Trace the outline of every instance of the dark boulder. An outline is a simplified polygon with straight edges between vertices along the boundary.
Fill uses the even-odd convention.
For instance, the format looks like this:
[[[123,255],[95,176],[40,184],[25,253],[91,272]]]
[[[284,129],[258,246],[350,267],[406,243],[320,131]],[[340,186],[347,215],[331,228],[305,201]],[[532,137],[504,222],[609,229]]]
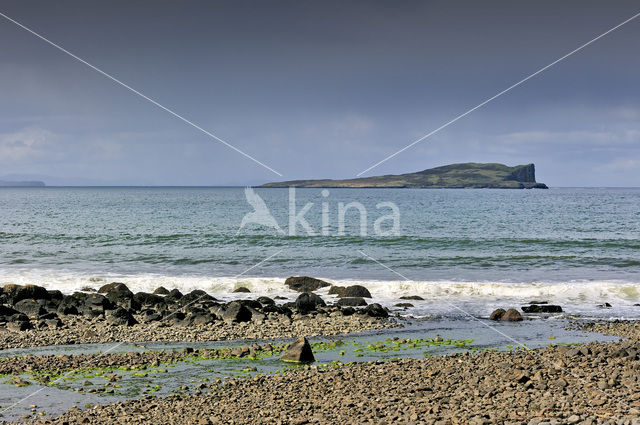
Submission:
[[[379,304],[377,303],[373,303],[362,309],[359,311],[361,312],[368,315],[368,316],[376,318],[387,318],[389,315],[387,310]]]
[[[166,298],[156,294],[152,294],[144,292],[138,292],[133,296],[133,300],[134,300],[139,304],[141,308],[148,307],[153,307],[151,308],[160,307],[166,305]]]
[[[28,320],[28,317],[19,311],[13,308],[0,304],[0,321],[8,322],[12,320],[14,315],[15,316],[20,316],[20,315],[24,316],[24,320]]]
[[[295,302],[295,307],[300,313],[305,314],[312,311],[316,310],[318,306],[326,306],[326,304],[322,298],[315,294],[306,292],[299,295]]]
[[[42,304],[32,299],[24,299],[14,304],[15,309],[31,318],[37,318],[47,313],[47,311]]]
[[[398,303],[393,306],[397,307],[402,308],[407,308],[414,307],[414,305],[410,303]]]
[[[47,291],[49,294],[49,299],[52,300],[62,300],[64,297],[63,293],[61,291],[57,290],[49,290]]]
[[[13,284],[8,284],[3,287],[3,297],[7,303],[14,304],[24,299],[41,300],[46,300],[50,299],[50,295],[45,288],[35,285],[26,285],[22,286]]]
[[[170,291],[162,286],[156,288],[153,292],[154,295],[167,295],[171,292]]]
[[[500,320],[503,315],[504,315],[506,311],[504,309],[500,308],[493,311],[490,316],[490,320],[492,320],[496,321]]]
[[[233,293],[249,293],[251,292],[248,288],[244,287],[239,287],[235,289],[234,288]]]
[[[299,337],[297,340],[288,346],[285,352],[280,358],[282,361],[299,363],[304,362],[314,362],[315,360],[311,347],[309,343],[305,337]]]
[[[557,305],[543,304],[533,304],[531,305],[522,307],[522,311],[525,313],[560,313],[563,311],[561,306]]]
[[[401,296],[400,299],[405,300],[411,300],[420,301],[424,300],[424,298],[420,296],[416,295],[413,295],[409,296]]]
[[[68,296],[64,296],[60,302],[56,311],[60,314],[69,315],[78,315],[79,313],[78,309],[82,302],[73,295]]]
[[[256,309],[260,309],[262,308],[262,304],[256,300],[238,300],[236,301],[242,304],[242,305]]]
[[[336,286],[332,286],[329,291],[329,295],[336,295],[340,298],[354,297],[371,298],[371,294],[367,288],[363,286],[359,285],[353,285],[346,287]]]
[[[350,316],[356,313],[356,310],[352,307],[343,307],[345,308],[341,308],[340,311],[341,312],[343,316]]]
[[[111,325],[120,326],[130,326],[134,325],[138,323],[128,310],[118,306],[115,310],[107,310],[105,314],[106,321]]]
[[[165,299],[167,303],[173,302],[177,301],[183,297],[183,294],[177,289],[173,289],[166,295]]]
[[[222,314],[222,319],[228,323],[247,322],[251,320],[251,312],[246,306],[239,302],[234,301],[227,304]]]
[[[289,288],[298,292],[311,292],[324,287],[330,286],[329,283],[322,280],[306,276],[293,276],[295,277],[290,277],[285,280],[285,285],[289,287]]]
[[[186,294],[179,299],[179,304],[183,306],[200,301],[204,301],[208,300],[213,301],[217,301],[216,299],[202,290],[194,290],[187,294]]]
[[[501,321],[521,321],[523,320],[522,315],[515,309],[511,308],[504,312],[500,318]]]
[[[271,305],[275,305],[275,301],[274,300],[270,298],[265,296],[260,296],[262,297],[257,298],[256,302],[257,300],[262,306]]]
[[[367,302],[361,297],[345,297],[347,298],[342,298],[337,301],[335,305],[342,306],[349,306],[354,307],[367,306]]]
[[[131,293],[131,292],[127,286],[123,283],[117,282],[111,282],[113,283],[106,284],[100,287],[97,292],[101,294],[106,294],[112,291],[114,291],[118,292],[123,291]]]

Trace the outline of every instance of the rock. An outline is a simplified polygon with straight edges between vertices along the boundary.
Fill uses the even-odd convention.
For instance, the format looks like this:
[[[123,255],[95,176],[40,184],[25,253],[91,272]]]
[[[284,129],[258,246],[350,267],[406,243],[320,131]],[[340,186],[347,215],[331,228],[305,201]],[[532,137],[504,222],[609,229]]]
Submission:
[[[600,308],[612,308],[612,305],[610,303],[606,302],[602,304],[598,304],[597,307]]]
[[[410,303],[398,303],[394,305],[395,307],[406,308],[414,307],[414,305]]]
[[[361,310],[360,311],[366,314],[371,317],[380,318],[387,318],[389,315],[386,309],[379,304],[377,303],[373,303]]]
[[[46,309],[38,302],[32,299],[24,299],[14,304],[15,309],[31,318],[37,318],[47,313]]]
[[[60,302],[56,311],[60,314],[67,315],[79,315],[78,307],[80,306],[80,300],[71,295],[68,296],[64,296]]]
[[[205,301],[209,300],[212,301],[216,301],[216,299],[202,290],[194,290],[189,293],[181,297],[178,302],[183,306],[193,303],[201,301]]]
[[[123,283],[117,282],[111,282],[113,283],[106,284],[100,287],[97,292],[101,294],[106,294],[110,292],[110,291],[114,291],[118,292],[122,291],[131,293],[131,292],[127,286]]]
[[[24,331],[33,327],[31,323],[28,321],[14,321],[7,323],[6,328],[12,331],[18,331],[16,332]]]
[[[502,321],[521,321],[523,320],[522,316],[516,309],[510,308],[500,317],[501,322]]]
[[[425,299],[420,296],[416,295],[412,295],[410,296],[401,296],[400,299],[405,300],[415,300],[420,301]]]
[[[159,295],[155,294],[151,294],[144,292],[138,292],[133,296],[133,300],[140,306],[139,309],[146,307],[149,308],[153,308],[157,309],[166,307],[167,297],[163,297]]]
[[[21,316],[25,317],[27,321],[29,319],[24,314],[17,310],[8,306],[0,304],[0,321],[8,322],[12,320],[13,317],[17,315],[18,316],[23,315]]]
[[[235,289],[234,288],[233,293],[249,293],[251,292],[248,288],[244,287],[239,287]]]
[[[26,285],[22,286],[13,284],[8,284],[3,287],[3,293],[2,295],[6,303],[13,304],[25,299],[38,300],[46,300],[50,299],[50,295],[45,288],[35,285]]]
[[[175,302],[182,298],[183,294],[177,289],[173,289],[166,295],[165,299],[167,303],[171,302]]]
[[[340,313],[344,316],[350,316],[356,313],[356,310],[352,307],[345,307],[340,309]]]
[[[368,289],[363,286],[359,285],[353,285],[346,287],[336,286],[332,286],[329,291],[329,295],[337,295],[339,298],[354,297],[371,298],[371,295]]]
[[[275,301],[274,300],[270,298],[265,296],[260,296],[262,297],[257,298],[256,302],[257,301],[263,306],[271,305],[275,305]]]
[[[506,311],[504,309],[500,308],[493,311],[490,316],[490,320],[496,320],[494,321],[500,320],[503,315],[504,315]]]
[[[563,311],[561,306],[557,305],[543,304],[530,304],[532,305],[522,307],[522,311],[525,313],[559,313]]]
[[[288,362],[314,362],[315,360],[311,347],[309,343],[305,337],[299,337],[297,340],[288,346],[284,354],[279,358],[283,361]]]
[[[361,297],[345,297],[347,298],[342,298],[337,301],[335,305],[342,306],[350,306],[352,307],[367,306],[367,302]]]
[[[125,309],[121,307],[118,307],[114,310],[107,310],[105,314],[106,319],[108,324],[119,326],[131,326],[138,323],[132,315]]]
[[[326,304],[322,298],[315,294],[306,292],[299,295],[295,302],[295,307],[300,313],[305,314],[312,311],[316,310],[318,306],[325,306]]]
[[[167,295],[170,293],[168,289],[167,289],[162,286],[160,286],[154,290],[152,294],[155,295]]]
[[[251,313],[249,309],[240,302],[235,301],[228,303],[222,314],[222,318],[225,322],[230,323],[247,322],[251,320]]]
[[[324,287],[330,286],[329,283],[322,280],[306,276],[293,276],[295,277],[290,277],[285,280],[285,285],[289,287],[289,288],[298,292],[311,292]]]

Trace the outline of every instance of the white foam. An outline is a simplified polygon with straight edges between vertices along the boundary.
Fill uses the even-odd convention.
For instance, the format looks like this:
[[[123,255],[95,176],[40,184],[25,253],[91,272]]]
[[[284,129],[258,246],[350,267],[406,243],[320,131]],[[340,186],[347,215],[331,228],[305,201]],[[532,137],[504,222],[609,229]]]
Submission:
[[[369,288],[374,300],[388,306],[396,304],[401,296],[416,295],[423,297],[425,301],[407,301],[416,307],[407,311],[419,315],[447,312],[455,309],[454,305],[473,314],[487,315],[494,307],[517,307],[531,301],[545,301],[563,306],[566,313],[591,314],[601,317],[608,314],[621,318],[640,318],[640,307],[633,305],[640,302],[640,282],[620,281],[600,281],[534,282],[470,282],[448,281],[412,281],[346,280],[324,279],[334,284],[344,286],[359,284]],[[142,291],[150,292],[161,286],[171,289],[176,288],[184,293],[196,289],[202,289],[221,299],[231,299],[258,295],[279,296],[294,299],[298,294],[284,286],[285,277],[252,277],[174,276],[148,274],[136,275],[109,274],[87,275],[56,270],[0,270],[0,284],[14,283],[19,284],[37,284],[69,294],[88,286],[97,289],[103,284],[115,281],[126,283],[133,292]],[[241,286],[247,287],[253,294],[231,294],[233,290]],[[596,307],[606,302],[615,308],[606,310]],[[327,297],[328,287],[318,292]]]

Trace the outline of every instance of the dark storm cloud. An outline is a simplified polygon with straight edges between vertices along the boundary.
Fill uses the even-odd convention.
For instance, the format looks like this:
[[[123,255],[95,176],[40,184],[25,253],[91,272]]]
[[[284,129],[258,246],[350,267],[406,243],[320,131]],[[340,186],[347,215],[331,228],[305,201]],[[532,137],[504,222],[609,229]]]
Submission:
[[[351,177],[438,126],[640,11],[635,1],[496,2],[299,2],[86,2],[4,1],[1,11],[283,173],[286,178]],[[5,20],[0,20],[0,159],[4,174],[63,176],[67,181],[169,184],[248,184],[279,178],[273,174],[180,121]],[[554,185],[640,185],[640,111],[637,44],[640,33],[639,18],[426,141],[375,169],[373,174],[409,172],[451,162],[482,161],[537,164],[540,179]]]

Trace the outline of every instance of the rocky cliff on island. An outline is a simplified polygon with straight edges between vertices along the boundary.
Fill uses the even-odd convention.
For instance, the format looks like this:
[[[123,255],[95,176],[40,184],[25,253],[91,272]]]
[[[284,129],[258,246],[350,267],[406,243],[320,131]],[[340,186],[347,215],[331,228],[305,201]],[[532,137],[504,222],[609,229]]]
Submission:
[[[514,189],[527,189],[534,188],[547,189],[546,184],[535,182],[535,164],[519,165],[512,167],[496,163],[463,163],[448,165],[424,170],[419,172],[396,175],[387,175],[352,179],[338,180],[325,179],[319,180],[298,180],[268,183],[260,187],[302,187],[325,188],[491,188]]]

